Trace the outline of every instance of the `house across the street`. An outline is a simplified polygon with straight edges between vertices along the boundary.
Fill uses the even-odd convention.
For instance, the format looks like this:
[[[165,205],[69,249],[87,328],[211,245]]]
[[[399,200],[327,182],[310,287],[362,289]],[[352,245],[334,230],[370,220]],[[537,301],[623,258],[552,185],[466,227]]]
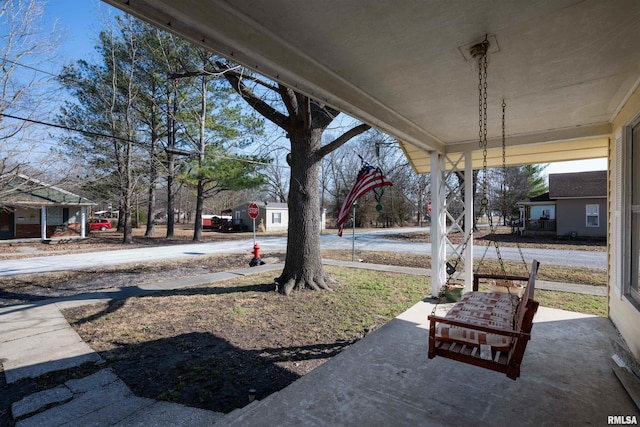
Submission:
[[[261,202],[254,202],[258,205],[259,211],[258,215],[255,220],[256,231],[260,231],[262,226],[264,231],[284,231],[288,230],[289,213],[287,204],[278,202]],[[248,207],[251,202],[246,202],[232,208],[233,225],[236,230],[245,231],[253,231],[253,219],[249,216]],[[324,229],[326,224],[326,211],[323,209],[321,221],[321,229]]]
[[[258,205],[259,211],[258,215],[255,219],[255,223],[256,231],[260,230],[260,223],[264,227],[264,231],[278,231],[287,230],[288,226],[288,206],[286,203],[272,202],[254,202]],[[232,208],[233,223],[235,230],[246,231],[253,231],[253,220],[248,213],[248,207],[251,202],[246,202]]]
[[[87,208],[96,204],[83,197],[60,188],[23,175],[17,175],[9,185],[15,189],[0,201],[0,239],[35,238],[47,240],[53,237],[86,237]]]
[[[553,174],[549,174],[549,192],[533,198],[528,201],[519,203],[522,212],[521,217],[524,221],[524,233],[545,233],[571,237],[607,237],[607,171],[591,171],[587,172]]]

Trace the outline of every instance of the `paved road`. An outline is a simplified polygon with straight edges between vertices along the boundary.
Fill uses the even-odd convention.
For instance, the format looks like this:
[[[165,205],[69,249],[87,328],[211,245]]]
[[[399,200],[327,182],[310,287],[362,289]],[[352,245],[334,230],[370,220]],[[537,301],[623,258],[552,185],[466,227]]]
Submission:
[[[181,259],[206,255],[233,253],[250,253],[253,246],[252,239],[221,242],[201,243],[145,248],[114,250],[110,251],[4,260],[0,261],[0,277],[24,274],[39,273],[113,265],[135,262],[147,262],[170,259]],[[384,230],[356,233],[355,240],[355,251],[377,250],[382,251],[416,253],[427,255],[431,253],[431,244],[424,242],[404,242],[381,238],[381,235],[395,232],[404,233],[421,230],[417,228],[404,228],[396,230]],[[606,268],[606,253],[602,252],[522,248],[522,252],[527,262],[534,258],[545,264],[558,264],[585,267]],[[321,248],[326,249],[351,249],[353,244],[352,234],[345,233],[342,239],[335,234],[325,234],[321,236]],[[286,237],[260,237],[258,241],[264,258],[271,251],[283,251],[286,247]],[[502,259],[511,260],[521,260],[517,248],[501,247]],[[496,259],[495,248],[490,247],[486,255],[488,259]],[[485,247],[475,246],[475,258],[481,257]]]
[[[535,258],[543,264],[551,264],[581,267],[606,268],[606,252],[601,252],[574,250],[564,250],[521,248],[522,254],[527,262]],[[389,234],[389,231],[383,231],[360,234],[356,233],[355,244],[356,251],[368,250],[417,253],[431,255],[431,243],[406,242],[381,238],[379,234]],[[321,245],[323,249],[351,249],[353,242],[352,235],[345,233],[341,239],[335,234],[321,236]],[[492,244],[487,250],[486,244],[474,246],[474,252],[476,259],[482,257],[486,249],[486,259],[497,259],[496,251]],[[518,248],[508,247],[500,247],[501,256],[506,260],[522,260]],[[403,233],[421,230],[418,227],[409,229],[401,229],[397,232]]]

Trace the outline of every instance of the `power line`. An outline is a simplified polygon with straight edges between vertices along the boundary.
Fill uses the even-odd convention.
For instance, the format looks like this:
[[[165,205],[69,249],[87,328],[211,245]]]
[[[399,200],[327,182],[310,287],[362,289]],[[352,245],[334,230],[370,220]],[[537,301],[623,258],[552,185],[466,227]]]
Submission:
[[[49,75],[56,78],[60,78],[60,74],[56,74],[40,69],[24,64],[8,59],[4,59],[4,61],[10,63],[38,72]]]
[[[0,113],[1,116],[14,119],[57,128],[69,131],[79,132],[88,135],[119,140],[125,142],[134,144],[146,148],[146,144],[125,138],[101,133],[74,128],[68,126],[45,122],[37,120]],[[61,78],[60,74],[56,74],[8,59],[5,59],[5,61],[34,71],[49,75],[56,78]],[[234,160],[252,164],[268,166],[273,164],[271,163],[263,162],[236,157],[232,157],[220,155],[215,157],[230,160]],[[208,75],[219,76],[242,67],[239,65],[219,72],[201,71],[191,74],[198,75]],[[190,76],[174,73],[168,76],[171,79]]]
[[[57,128],[69,131],[73,131],[99,137],[115,139],[143,147],[147,147],[147,145],[137,141],[121,137],[90,131],[74,128],[68,126],[60,125],[22,117],[15,116],[4,113],[0,113],[0,116],[23,121]],[[267,166],[272,164],[270,163],[247,159],[240,157],[233,157],[221,155],[217,155],[216,157],[229,160],[233,160],[247,163]],[[193,154],[198,154],[194,152]]]
[[[119,140],[125,142],[129,142],[138,145],[143,146],[145,145],[140,142],[121,137],[90,131],[79,129],[53,123],[44,122],[42,121],[15,116],[4,113],[0,113],[0,115],[5,117],[28,122],[57,128],[65,130],[78,132],[93,136],[108,138]]]

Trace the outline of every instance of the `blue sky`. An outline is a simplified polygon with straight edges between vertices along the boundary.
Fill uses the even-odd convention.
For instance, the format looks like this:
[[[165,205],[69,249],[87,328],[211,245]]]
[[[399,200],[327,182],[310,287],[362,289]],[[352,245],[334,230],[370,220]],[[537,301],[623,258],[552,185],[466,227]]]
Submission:
[[[59,52],[61,59],[61,63],[83,59],[93,54],[101,24],[101,15],[119,13],[116,9],[99,0],[49,0],[45,10],[47,24],[51,25],[56,19],[63,33]]]

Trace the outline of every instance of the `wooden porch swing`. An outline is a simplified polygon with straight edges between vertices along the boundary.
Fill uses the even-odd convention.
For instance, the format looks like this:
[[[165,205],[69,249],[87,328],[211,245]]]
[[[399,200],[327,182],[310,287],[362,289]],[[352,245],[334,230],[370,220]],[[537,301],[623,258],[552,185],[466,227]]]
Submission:
[[[513,380],[519,378],[521,365],[539,303],[533,299],[534,295],[535,283],[539,262],[534,259],[529,277],[510,276],[486,274],[474,274],[473,291],[465,294],[442,318],[432,313],[429,317],[429,342],[428,355],[429,359],[439,356],[504,373]],[[479,292],[479,282],[486,279],[496,280],[523,281],[527,283],[520,297],[509,292]]]
[[[437,304],[429,317],[429,336],[428,355],[429,359],[439,356],[503,373],[515,381],[520,375],[520,368],[533,325],[533,319],[539,305],[534,299],[535,283],[539,262],[534,259],[528,277],[507,275],[504,266],[495,235],[495,229],[489,214],[491,231],[503,274],[481,274],[476,272],[473,277],[473,291],[463,294],[458,302],[454,304],[444,316],[436,316]],[[487,154],[486,123],[486,84],[487,54],[489,43],[486,38],[485,41],[471,48],[472,56],[478,59],[480,90],[479,100],[480,106],[480,146],[483,150],[484,162],[484,187],[482,204],[488,212],[486,161]],[[507,292],[480,292],[480,282],[486,280],[516,282],[527,282],[520,295],[512,294],[508,285]],[[441,292],[440,298],[447,292],[451,280],[466,246],[473,234],[470,230],[457,260],[453,265],[447,261],[446,268],[448,279]],[[503,101],[502,141],[503,165],[506,171],[505,103]]]

